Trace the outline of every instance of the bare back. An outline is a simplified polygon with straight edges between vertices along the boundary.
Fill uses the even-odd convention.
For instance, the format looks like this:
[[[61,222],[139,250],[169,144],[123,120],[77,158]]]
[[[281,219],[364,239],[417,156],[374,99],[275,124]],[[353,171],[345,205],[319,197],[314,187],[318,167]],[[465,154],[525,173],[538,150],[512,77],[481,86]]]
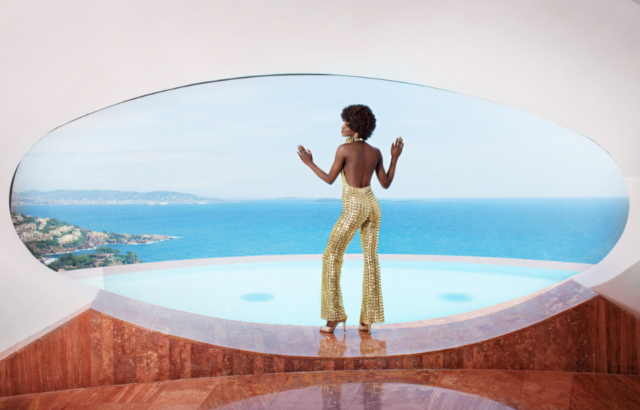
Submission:
[[[362,141],[355,141],[350,143],[342,145],[339,149],[344,150],[344,162],[343,169],[346,180],[349,186],[356,188],[368,187],[371,183],[372,176],[376,168],[381,157],[380,151],[376,148]]]
[[[342,171],[348,185],[354,188],[364,188],[370,186],[373,173],[375,172],[381,186],[385,189],[389,188],[394,177],[397,160],[402,151],[404,144],[402,138],[398,137],[391,147],[391,163],[387,172],[384,168],[382,155],[378,149],[362,141],[353,141],[339,146],[337,150],[334,162],[328,174],[323,171],[313,162],[311,151],[306,149],[301,145],[298,146],[298,154],[302,161],[311,168],[316,175],[329,184],[332,184]]]

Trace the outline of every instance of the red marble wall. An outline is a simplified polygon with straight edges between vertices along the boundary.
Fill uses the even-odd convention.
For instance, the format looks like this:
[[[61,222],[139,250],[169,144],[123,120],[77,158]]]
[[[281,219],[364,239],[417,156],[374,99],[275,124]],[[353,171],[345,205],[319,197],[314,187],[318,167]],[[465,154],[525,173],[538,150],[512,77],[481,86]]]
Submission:
[[[356,357],[298,357],[250,352],[215,346],[157,332],[136,326],[91,309],[0,362],[0,397],[86,387],[217,376],[331,370],[387,369],[494,369],[640,374],[638,363],[640,352],[640,321],[613,304],[598,296],[546,320],[495,339],[447,350],[408,355],[364,358]]]

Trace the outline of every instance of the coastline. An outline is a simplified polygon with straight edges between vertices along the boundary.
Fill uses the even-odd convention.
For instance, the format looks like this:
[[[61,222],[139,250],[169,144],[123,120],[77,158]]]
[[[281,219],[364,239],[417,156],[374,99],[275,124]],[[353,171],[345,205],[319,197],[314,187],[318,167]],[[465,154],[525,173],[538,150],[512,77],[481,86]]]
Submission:
[[[121,243],[117,244],[107,243],[85,248],[80,249],[76,249],[63,252],[48,253],[44,253],[40,254],[45,260],[50,259],[45,257],[55,255],[60,255],[68,253],[71,253],[84,250],[94,250],[100,247],[103,247],[111,245],[145,245],[164,241],[162,240],[158,241],[154,241],[139,243],[138,242],[132,243]],[[169,236],[166,240],[179,239],[185,237]]]
[[[66,206],[89,205],[202,205],[217,204],[236,203],[240,203],[246,200],[227,200],[229,201],[209,202],[202,203],[192,202],[179,202],[162,204],[156,203],[139,202],[125,203],[120,202],[108,203],[66,203],[62,204],[58,203],[20,204],[12,203],[11,208],[15,207],[32,206]]]

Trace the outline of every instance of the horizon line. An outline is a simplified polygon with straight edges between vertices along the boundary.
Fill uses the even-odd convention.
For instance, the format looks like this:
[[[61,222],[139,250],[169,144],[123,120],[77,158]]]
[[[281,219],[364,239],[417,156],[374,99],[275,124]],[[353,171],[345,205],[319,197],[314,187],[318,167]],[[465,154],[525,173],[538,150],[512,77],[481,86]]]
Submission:
[[[612,198],[629,199],[629,196],[526,196],[512,197],[506,196],[504,197],[415,197],[413,198],[407,197],[377,198],[378,201],[387,201],[406,200],[410,201],[417,200],[429,200],[452,199],[585,199],[608,198]],[[337,200],[334,202],[341,202],[341,197],[269,197],[267,198],[203,198],[206,199],[214,199],[221,202],[242,201],[280,200],[309,200],[328,199]],[[51,205],[95,205],[91,203],[82,203],[78,204],[37,204],[15,205],[16,206],[28,206]],[[167,202],[167,204],[199,204],[195,201],[191,202]],[[112,204],[117,205],[122,203],[107,202],[102,204],[108,205]],[[139,204],[149,204],[149,202],[140,201]],[[153,202],[154,205],[159,202]],[[217,202],[206,202],[208,203],[215,203]],[[131,205],[136,203],[127,203]]]

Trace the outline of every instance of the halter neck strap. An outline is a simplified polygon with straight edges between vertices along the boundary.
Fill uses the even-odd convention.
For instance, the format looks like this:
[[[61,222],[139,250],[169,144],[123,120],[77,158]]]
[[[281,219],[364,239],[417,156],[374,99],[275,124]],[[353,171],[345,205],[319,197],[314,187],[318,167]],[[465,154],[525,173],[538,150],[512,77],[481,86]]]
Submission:
[[[364,142],[365,140],[360,138],[356,139],[350,136],[348,136],[345,140],[345,144],[351,143],[357,141],[362,141]]]

